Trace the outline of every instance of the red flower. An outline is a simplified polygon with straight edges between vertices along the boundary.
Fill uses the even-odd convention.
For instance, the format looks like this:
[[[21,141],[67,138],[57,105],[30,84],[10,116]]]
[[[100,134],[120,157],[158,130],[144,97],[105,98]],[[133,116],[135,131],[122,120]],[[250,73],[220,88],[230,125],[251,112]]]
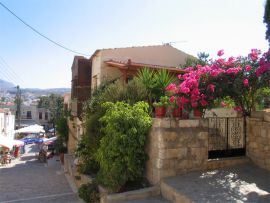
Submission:
[[[248,72],[251,70],[251,66],[250,65],[246,65],[245,67],[245,71]]]
[[[235,105],[234,110],[238,112],[242,112],[242,107],[240,106],[236,106]]]
[[[175,96],[171,96],[169,100],[171,103],[174,103],[176,99],[175,100]]]
[[[177,88],[175,84],[171,83],[170,85],[166,87],[166,91],[167,90],[171,92],[176,93],[177,92]]]
[[[217,54],[218,56],[222,56],[224,54],[224,50],[222,49],[223,50],[219,50]]]
[[[249,82],[248,79],[244,79],[243,82],[244,86],[247,87],[249,86]]]
[[[212,92],[216,91],[215,90],[215,85],[211,84],[209,84],[207,88]]]
[[[202,106],[207,106],[208,104],[209,103],[205,100],[203,100],[200,102]]]
[[[222,101],[221,104],[220,102],[221,107],[226,107],[228,105],[226,103]]]

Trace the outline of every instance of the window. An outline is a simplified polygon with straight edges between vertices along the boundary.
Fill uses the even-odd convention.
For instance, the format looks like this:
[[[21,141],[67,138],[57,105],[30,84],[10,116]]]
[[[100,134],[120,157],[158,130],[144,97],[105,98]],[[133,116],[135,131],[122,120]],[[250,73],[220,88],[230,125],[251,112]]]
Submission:
[[[39,119],[42,120],[42,112],[39,112]]]
[[[48,112],[46,112],[45,115],[45,120],[48,120]]]
[[[31,111],[27,111],[27,119],[32,119]]]

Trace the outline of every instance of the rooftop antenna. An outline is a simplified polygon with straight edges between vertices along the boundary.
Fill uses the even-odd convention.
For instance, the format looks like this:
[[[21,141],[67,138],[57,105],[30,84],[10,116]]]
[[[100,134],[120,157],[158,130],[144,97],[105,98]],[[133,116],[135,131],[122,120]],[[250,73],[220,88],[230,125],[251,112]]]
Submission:
[[[170,45],[171,46],[173,44],[182,43],[186,43],[189,41],[183,40],[179,40],[181,41],[176,41],[166,42],[164,43],[163,41],[162,45]]]

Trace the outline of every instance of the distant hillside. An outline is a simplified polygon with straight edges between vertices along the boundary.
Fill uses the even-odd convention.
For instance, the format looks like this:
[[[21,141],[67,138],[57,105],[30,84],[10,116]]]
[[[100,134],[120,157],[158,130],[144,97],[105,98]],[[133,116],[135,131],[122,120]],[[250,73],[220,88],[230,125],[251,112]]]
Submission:
[[[71,92],[71,89],[69,88],[54,88],[46,89],[30,88],[29,88],[22,89],[22,92],[30,92],[36,94],[42,95],[43,94],[53,94],[51,93],[58,94],[65,94],[63,93]]]
[[[0,79],[0,89],[5,89],[5,90],[14,88],[15,86],[13,83]]]

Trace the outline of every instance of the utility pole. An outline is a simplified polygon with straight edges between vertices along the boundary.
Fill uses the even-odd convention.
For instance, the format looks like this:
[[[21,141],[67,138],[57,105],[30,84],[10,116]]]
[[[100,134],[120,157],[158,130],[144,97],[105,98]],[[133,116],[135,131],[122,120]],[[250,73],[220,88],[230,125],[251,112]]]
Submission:
[[[19,85],[15,88],[17,88],[16,100],[17,106],[17,115],[18,117],[17,116],[18,124],[18,128],[20,128],[21,124],[21,90]]]

